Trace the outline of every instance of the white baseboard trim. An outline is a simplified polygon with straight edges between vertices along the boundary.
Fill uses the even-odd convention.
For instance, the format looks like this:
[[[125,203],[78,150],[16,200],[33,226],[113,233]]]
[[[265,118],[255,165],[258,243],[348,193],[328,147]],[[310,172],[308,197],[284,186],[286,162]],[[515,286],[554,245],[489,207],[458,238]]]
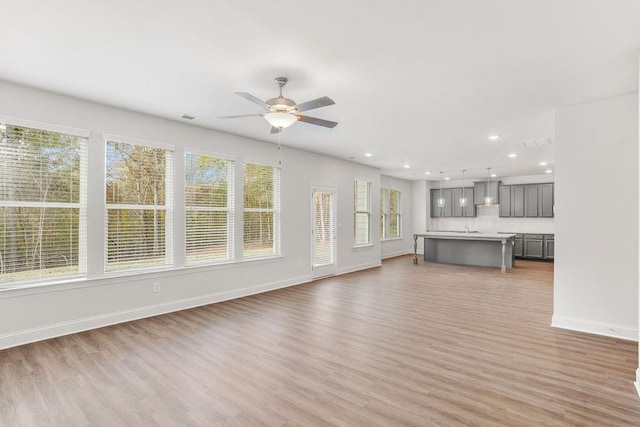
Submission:
[[[409,254],[413,254],[413,250],[411,250],[407,249],[407,250],[394,251],[394,252],[387,253],[383,255],[382,254],[382,259],[386,259],[395,257]]]
[[[640,369],[639,367],[636,371],[636,380],[634,383],[635,386],[639,396],[640,398]]]
[[[633,341],[638,341],[638,329],[635,327],[600,322],[557,315],[553,314],[551,326],[554,327],[582,332],[590,333]]]
[[[281,281],[263,284],[241,289],[210,294],[159,304],[146,306],[133,309],[84,318],[6,334],[0,336],[0,350],[30,343],[121,323],[159,315],[229,300],[311,282],[312,278],[308,276],[301,276]]]
[[[379,267],[382,265],[381,261],[376,261],[378,262],[367,263],[351,266],[343,268],[339,268],[337,271],[337,275],[345,274],[354,272],[371,268]]]

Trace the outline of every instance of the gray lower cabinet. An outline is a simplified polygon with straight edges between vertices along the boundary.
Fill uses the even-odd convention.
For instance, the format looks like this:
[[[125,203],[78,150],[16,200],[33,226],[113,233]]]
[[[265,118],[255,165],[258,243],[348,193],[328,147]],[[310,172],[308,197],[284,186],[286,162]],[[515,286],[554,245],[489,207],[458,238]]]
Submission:
[[[544,242],[544,259],[551,260],[555,259],[554,258],[554,235],[545,235],[543,240]]]
[[[531,259],[544,259],[544,250],[543,235],[535,235],[525,234],[524,239],[524,257]]]
[[[514,256],[519,258],[523,258],[524,256],[524,239],[522,234],[517,234],[514,240]]]
[[[514,256],[518,258],[531,259],[535,259],[554,260],[554,235],[550,234],[516,234],[514,241]]]
[[[508,186],[501,186],[499,190],[500,195],[499,216],[502,217],[511,217],[511,188]]]

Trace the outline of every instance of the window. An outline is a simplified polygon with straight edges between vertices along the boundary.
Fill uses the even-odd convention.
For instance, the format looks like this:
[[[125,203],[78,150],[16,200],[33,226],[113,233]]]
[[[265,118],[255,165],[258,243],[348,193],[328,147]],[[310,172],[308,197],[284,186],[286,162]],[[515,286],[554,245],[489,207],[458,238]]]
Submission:
[[[388,207],[388,189],[382,188],[380,190],[380,238],[383,240],[387,238],[388,230],[387,224],[389,212]]]
[[[185,206],[186,228],[186,255],[185,264],[190,265],[232,260],[234,251],[234,216],[233,212],[234,200],[234,161],[188,152],[185,156]]]
[[[401,237],[401,192],[393,189],[381,189],[380,200],[381,223],[380,228],[380,235],[381,239],[391,239]]]
[[[370,190],[371,182],[356,180],[354,182],[354,246],[369,244],[370,242]]]
[[[243,175],[244,179],[244,209],[243,216],[244,220],[243,239],[243,257],[247,258],[280,255],[280,168],[253,163],[244,163]]]
[[[168,266],[172,265],[171,224],[172,209],[173,154],[171,150],[143,144],[119,142],[108,139],[106,143],[106,271],[117,271]]]
[[[51,278],[86,274],[86,193],[87,171],[87,141],[85,137],[5,123],[0,123],[0,217],[2,229],[0,233],[0,283],[19,281],[33,282]]]

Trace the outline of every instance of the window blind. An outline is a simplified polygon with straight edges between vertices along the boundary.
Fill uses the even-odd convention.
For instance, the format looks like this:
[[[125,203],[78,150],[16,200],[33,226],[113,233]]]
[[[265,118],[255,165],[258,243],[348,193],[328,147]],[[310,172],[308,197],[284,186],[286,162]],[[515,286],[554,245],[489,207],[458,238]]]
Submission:
[[[185,265],[191,265],[233,260],[234,248],[234,224],[235,162],[211,156],[186,152],[185,157],[185,206],[186,228],[186,254]]]
[[[0,283],[19,281],[31,282],[45,280],[49,278],[82,275],[86,274],[86,220],[87,138],[79,136],[4,123],[0,123],[0,249]]]
[[[380,195],[380,216],[381,220],[380,231],[380,235],[381,239],[389,239],[401,237],[401,192],[398,190],[382,188]]]
[[[106,237],[106,271],[120,271],[163,267],[172,265],[171,224],[172,211],[173,159],[173,152],[166,149],[137,144],[106,140]]]
[[[388,238],[396,238],[401,237],[401,193],[399,190],[389,189],[389,233]]]
[[[315,238],[313,267],[315,267],[333,264],[335,258],[333,241],[334,235],[331,209],[332,211],[332,194],[321,192],[314,192],[315,216],[315,227],[314,234]]]
[[[389,190],[381,187],[380,192],[380,239],[386,239],[388,234],[388,229],[387,225],[388,219],[388,200]]]
[[[354,245],[370,244],[370,182],[358,180],[354,180]]]
[[[247,258],[280,255],[280,168],[271,166],[245,162],[243,171],[244,207],[243,218],[244,222],[243,229],[243,257]]]

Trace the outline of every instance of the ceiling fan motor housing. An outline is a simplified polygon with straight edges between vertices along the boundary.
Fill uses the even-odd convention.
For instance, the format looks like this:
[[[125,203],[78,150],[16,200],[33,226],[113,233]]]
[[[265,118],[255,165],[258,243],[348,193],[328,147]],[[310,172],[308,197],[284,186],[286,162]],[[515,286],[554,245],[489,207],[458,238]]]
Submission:
[[[270,99],[265,102],[276,110],[274,111],[282,112],[286,112],[293,113],[297,112],[296,107],[297,104],[291,99],[280,96],[279,97]]]

